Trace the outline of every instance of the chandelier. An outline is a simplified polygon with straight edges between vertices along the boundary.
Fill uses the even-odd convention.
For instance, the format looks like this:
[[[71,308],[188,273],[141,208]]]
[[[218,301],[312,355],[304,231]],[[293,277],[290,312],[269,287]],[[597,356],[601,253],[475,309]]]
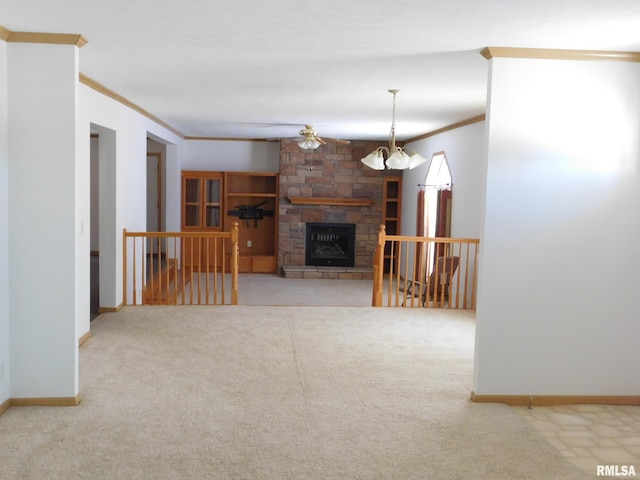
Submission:
[[[386,168],[400,170],[411,169],[426,162],[426,158],[415,152],[410,155],[405,152],[403,148],[396,146],[395,133],[395,104],[396,94],[400,91],[393,89],[388,91],[393,95],[393,108],[392,121],[389,142],[389,147],[381,146],[360,160],[365,165],[376,170],[385,170],[385,162],[384,155],[386,152]]]

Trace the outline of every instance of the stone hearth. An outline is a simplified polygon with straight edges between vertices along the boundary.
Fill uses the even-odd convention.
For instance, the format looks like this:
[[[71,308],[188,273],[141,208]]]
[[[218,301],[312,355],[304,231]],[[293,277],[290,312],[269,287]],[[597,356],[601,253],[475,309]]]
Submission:
[[[282,270],[284,278],[309,279],[337,279],[360,280],[373,280],[373,268],[355,267],[338,267],[316,266],[284,266]]]

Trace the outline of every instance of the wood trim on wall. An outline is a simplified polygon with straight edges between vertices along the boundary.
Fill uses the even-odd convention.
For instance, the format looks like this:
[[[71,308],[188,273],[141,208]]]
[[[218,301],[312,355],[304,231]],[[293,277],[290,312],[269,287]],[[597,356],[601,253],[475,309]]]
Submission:
[[[0,40],[7,41],[11,33],[11,31],[0,25]]]
[[[81,346],[91,337],[91,333],[89,330],[88,332],[81,336],[79,340],[79,346]]]
[[[351,207],[369,206],[373,205],[375,199],[367,198],[345,198],[323,197],[285,197],[294,205],[318,205],[341,206],[353,206]]]
[[[406,140],[403,141],[404,144],[410,143],[443,133],[452,130],[483,121],[485,120],[486,116],[485,114],[481,114],[476,116],[441,128]]]
[[[273,142],[278,140],[265,139],[255,138],[228,137],[209,137],[187,136],[182,137],[186,140],[194,140],[217,141],[237,141],[260,142]]]
[[[487,59],[499,57],[541,59],[608,61],[640,62],[640,52],[593,51],[587,50],[539,49],[541,48],[522,48],[500,47],[486,47],[479,53]]]
[[[0,404],[0,416],[5,412],[11,407],[11,399],[7,399],[7,400]]]
[[[132,109],[155,122],[169,130],[183,139],[184,135],[179,131],[141,107],[96,81],[85,75],[80,72],[79,77],[80,82],[95,90]]]
[[[77,34],[47,33],[30,32],[10,32],[7,42],[20,43],[56,44],[63,45],[74,45],[80,48],[88,43],[86,39],[81,35]]]
[[[576,405],[585,404],[608,405],[635,406],[640,406],[640,396],[624,396],[606,395],[602,396],[590,395],[504,395],[478,395],[473,392],[471,394],[471,400],[476,403],[500,403],[512,406],[531,406]]]
[[[121,303],[119,306],[115,307],[99,307],[98,312],[101,313],[116,313],[120,311],[124,306],[124,303]]]
[[[0,40],[15,43],[32,43],[49,44],[74,45],[80,48],[87,44],[88,42],[86,38],[79,34],[48,33],[36,32],[14,32],[0,25]]]
[[[53,397],[31,398],[14,398],[10,399],[10,407],[18,406],[16,407],[25,406],[53,406],[57,407],[66,406],[77,406],[80,402],[80,395],[73,397]]]

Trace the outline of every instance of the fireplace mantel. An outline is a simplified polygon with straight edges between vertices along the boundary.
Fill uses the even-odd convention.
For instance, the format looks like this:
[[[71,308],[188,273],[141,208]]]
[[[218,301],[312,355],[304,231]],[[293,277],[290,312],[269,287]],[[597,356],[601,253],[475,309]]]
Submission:
[[[295,205],[322,205],[345,206],[351,206],[355,207],[362,206],[370,206],[374,204],[374,199],[366,198],[344,198],[322,197],[287,197],[290,202]]]

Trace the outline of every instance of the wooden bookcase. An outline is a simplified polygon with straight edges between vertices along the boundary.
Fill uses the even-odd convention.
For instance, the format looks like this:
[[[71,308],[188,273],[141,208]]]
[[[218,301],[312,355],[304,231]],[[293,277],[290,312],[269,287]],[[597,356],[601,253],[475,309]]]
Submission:
[[[221,231],[223,227],[223,175],[219,172],[197,171],[182,171],[181,230],[187,232],[210,232]],[[183,262],[185,266],[198,265],[206,266],[208,260],[208,266],[221,265],[222,259],[220,253],[217,257],[213,254],[214,246],[212,242],[208,243],[200,238],[192,241],[185,241]]]
[[[277,273],[278,205],[278,194],[279,182],[277,173],[237,172],[182,171],[182,190],[181,225],[182,231],[200,232],[213,231],[230,231],[232,224],[238,221],[239,229],[239,271],[243,273]],[[205,265],[208,257],[209,266],[213,266],[213,257],[201,241],[185,242],[185,265],[195,264],[197,255],[201,265]],[[260,219],[243,219],[232,214],[245,206],[261,208],[265,216]],[[231,255],[228,248],[226,262],[230,261]],[[221,265],[222,258],[216,258],[217,265]]]
[[[224,226],[225,230],[229,230],[233,222],[239,222],[239,271],[253,273],[277,273],[278,209],[278,194],[279,182],[278,173],[238,172],[224,172],[224,185],[225,217]],[[264,213],[264,217],[258,220],[240,218],[229,213],[248,206],[260,208]]]
[[[399,235],[401,232],[401,217],[402,181],[402,177],[385,177],[383,188],[383,223],[387,234],[392,235]],[[385,273],[389,271],[391,263],[391,244],[387,243],[385,247],[384,258],[384,267]]]

